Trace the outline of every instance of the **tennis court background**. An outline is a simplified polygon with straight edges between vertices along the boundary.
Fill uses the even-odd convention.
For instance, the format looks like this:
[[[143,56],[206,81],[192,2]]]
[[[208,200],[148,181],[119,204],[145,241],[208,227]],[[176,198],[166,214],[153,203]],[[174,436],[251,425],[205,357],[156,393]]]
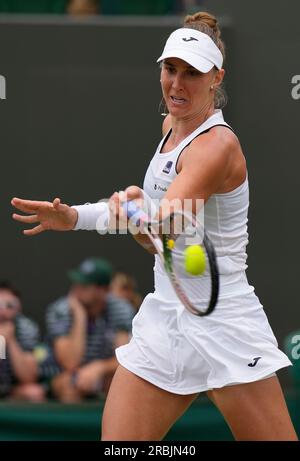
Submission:
[[[158,110],[160,98],[159,71],[155,61],[169,32],[180,24],[177,18],[94,18],[89,21],[65,18],[11,17],[1,15],[0,20],[0,75],[6,76],[7,100],[0,100],[1,166],[1,239],[0,248],[1,256],[0,277],[14,281],[23,291],[25,312],[43,324],[45,306],[68,289],[65,271],[80,262],[84,257],[94,255],[108,257],[115,266],[136,274],[142,293],[152,289],[152,259],[128,236],[99,236],[95,233],[80,232],[64,233],[48,233],[32,238],[24,237],[20,231],[22,226],[10,220],[12,209],[9,203],[12,196],[40,199],[52,199],[59,195],[65,203],[74,204],[96,201],[130,184],[142,184],[144,172],[160,138],[161,117]],[[272,0],[244,2],[238,0],[204,2],[208,10],[221,15],[228,56],[226,84],[230,102],[224,114],[239,136],[247,159],[250,179],[251,207],[250,211],[249,278],[261,300],[280,343],[286,334],[300,326],[297,291],[299,242],[298,235],[299,214],[298,196],[300,153],[299,130],[300,101],[291,97],[291,78],[300,73],[300,36],[299,32],[300,4],[295,0],[275,6]]]

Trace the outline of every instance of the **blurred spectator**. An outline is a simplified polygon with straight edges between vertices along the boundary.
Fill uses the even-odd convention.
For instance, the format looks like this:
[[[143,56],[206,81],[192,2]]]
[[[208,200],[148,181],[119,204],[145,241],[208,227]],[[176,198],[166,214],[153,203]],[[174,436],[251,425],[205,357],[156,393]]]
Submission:
[[[130,338],[132,319],[134,315],[134,311],[130,304],[113,296],[110,292],[110,285],[112,277],[112,268],[105,260],[92,258],[85,261],[78,268],[68,273],[72,283],[69,296],[60,299],[48,307],[46,319],[48,337],[53,347],[55,357],[61,371],[52,381],[52,390],[55,397],[64,402],[76,402],[87,396],[94,396],[107,393],[113,375],[118,364],[113,351],[117,346],[126,344]]]
[[[111,291],[116,297],[127,300],[134,308],[137,312],[141,304],[142,300],[142,296],[138,293],[137,288],[137,284],[135,278],[128,274],[124,272],[117,272],[114,276],[111,283]]]
[[[76,15],[90,15],[97,14],[99,11],[99,2],[96,0],[69,0],[67,7],[67,11],[69,14]]]
[[[38,376],[38,367],[32,351],[37,344],[39,339],[39,330],[36,324],[21,313],[22,306],[19,293],[9,282],[0,282],[0,335],[5,338],[6,358],[0,360],[0,397],[9,397],[34,401],[41,401],[44,397],[44,392],[42,387],[36,383]]]

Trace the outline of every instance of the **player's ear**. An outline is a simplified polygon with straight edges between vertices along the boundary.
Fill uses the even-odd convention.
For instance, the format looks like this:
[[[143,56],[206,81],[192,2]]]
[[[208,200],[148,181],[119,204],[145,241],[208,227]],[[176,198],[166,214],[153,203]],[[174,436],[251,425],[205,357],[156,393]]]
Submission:
[[[224,78],[225,72],[224,68],[219,70],[217,70],[215,74],[213,86],[219,86],[222,82]]]

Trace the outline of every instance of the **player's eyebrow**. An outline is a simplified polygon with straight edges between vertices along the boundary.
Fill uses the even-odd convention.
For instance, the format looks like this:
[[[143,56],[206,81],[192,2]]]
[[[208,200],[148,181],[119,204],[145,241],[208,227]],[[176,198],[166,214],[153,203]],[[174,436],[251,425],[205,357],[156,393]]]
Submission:
[[[176,64],[171,63],[171,62],[166,59],[164,60],[164,64],[165,64],[171,67],[176,67]],[[185,67],[188,69],[194,69],[193,66],[187,64]]]
[[[164,64],[165,64],[169,66],[174,67],[174,63],[173,65],[170,61],[167,60],[164,60]]]

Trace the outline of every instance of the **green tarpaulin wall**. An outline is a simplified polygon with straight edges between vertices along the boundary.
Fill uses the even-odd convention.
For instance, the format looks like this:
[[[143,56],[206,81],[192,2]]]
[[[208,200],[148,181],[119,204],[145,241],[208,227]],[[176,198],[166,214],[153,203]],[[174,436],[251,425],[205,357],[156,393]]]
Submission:
[[[56,14],[65,13],[67,3],[67,0],[13,0],[0,0],[0,12],[15,13],[54,13]]]
[[[103,408],[103,402],[93,402],[77,405],[62,405],[58,403],[36,404],[21,404],[2,402],[0,406],[0,441],[88,441],[99,440],[100,434],[100,421]],[[200,397],[190,408],[186,413],[173,427],[167,436],[165,440],[187,440],[202,441],[207,440],[214,441],[233,440],[230,432],[222,417],[212,404],[204,397]],[[287,400],[290,412],[297,431],[300,436],[300,392],[288,395]]]

